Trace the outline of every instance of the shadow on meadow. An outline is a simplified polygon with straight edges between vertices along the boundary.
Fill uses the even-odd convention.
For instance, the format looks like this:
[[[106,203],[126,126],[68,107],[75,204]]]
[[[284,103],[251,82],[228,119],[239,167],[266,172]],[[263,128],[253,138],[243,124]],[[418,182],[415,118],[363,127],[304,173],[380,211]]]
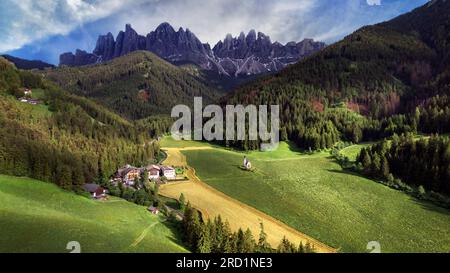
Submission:
[[[436,212],[442,214],[446,216],[450,216],[450,210],[446,208],[432,202],[431,201],[423,200],[413,195],[403,191],[395,189],[376,181],[369,178],[363,175],[350,170],[326,170],[329,172],[333,173],[350,175],[356,177],[368,180],[373,183],[375,183],[381,185],[385,187],[402,193],[408,195],[410,201],[418,205],[424,209],[429,211]]]

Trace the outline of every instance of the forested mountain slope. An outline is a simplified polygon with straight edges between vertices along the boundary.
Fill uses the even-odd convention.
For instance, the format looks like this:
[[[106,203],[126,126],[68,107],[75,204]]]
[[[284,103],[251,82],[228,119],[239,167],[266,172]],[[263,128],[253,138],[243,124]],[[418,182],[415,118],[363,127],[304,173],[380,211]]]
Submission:
[[[34,69],[38,69],[42,70],[42,69],[55,67],[54,65],[38,60],[28,60],[16,57],[9,55],[4,55],[0,56],[15,64],[16,67],[20,69],[30,70]]]
[[[141,51],[136,51],[108,62],[96,65],[80,67],[62,67],[45,71],[46,78],[57,83],[61,87],[76,94],[92,98],[99,103],[128,118],[135,119],[145,118],[153,114],[170,114],[171,108],[175,105],[180,104],[193,105],[193,96],[203,96],[205,103],[216,101],[219,97],[219,92],[202,80],[196,77],[184,69],[175,66],[161,59],[152,53]]]
[[[302,147],[322,148],[329,147],[337,140],[349,140],[356,142],[407,132],[422,131],[429,133],[446,132],[450,121],[450,112],[448,103],[448,95],[450,91],[449,55],[450,29],[450,1],[436,0],[388,22],[363,28],[348,36],[339,42],[273,76],[263,78],[238,89],[223,101],[227,103],[279,104],[281,108],[282,130],[282,137],[296,141]],[[242,147],[249,148],[258,146],[249,142]],[[355,118],[355,113],[363,116]],[[337,105],[341,106],[336,114]]]
[[[153,145],[146,144],[149,140],[146,132],[141,132],[130,122],[89,100],[66,92],[46,81],[42,80],[40,76],[16,69],[13,65],[4,59],[0,58],[0,122],[0,173],[19,176],[26,176],[45,181],[53,182],[66,189],[78,189],[82,184],[106,177],[112,174],[118,166],[128,163],[139,164],[151,162],[159,148]],[[18,101],[16,97],[23,95],[22,87],[33,88],[33,95],[40,94],[38,98],[42,103],[35,105]]]

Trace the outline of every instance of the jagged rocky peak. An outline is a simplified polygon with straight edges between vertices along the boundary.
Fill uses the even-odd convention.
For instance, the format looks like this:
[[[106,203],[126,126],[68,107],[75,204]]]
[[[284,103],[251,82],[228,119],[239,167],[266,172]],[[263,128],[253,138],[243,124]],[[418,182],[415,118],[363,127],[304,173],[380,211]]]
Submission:
[[[126,24],[125,27],[125,31],[128,32],[134,32],[136,31],[132,28],[131,24]]]
[[[164,22],[145,36],[139,35],[130,24],[125,25],[125,31],[120,31],[115,40],[112,33],[99,36],[95,48],[91,54],[84,51],[76,51],[76,53],[65,53],[60,56],[60,65],[78,66],[107,61],[127,54],[137,50],[145,50],[150,51],[172,63],[193,63],[206,70],[215,70],[217,73],[230,76],[249,75],[278,71],[288,64],[295,62],[308,55],[324,47],[324,43],[318,43],[308,39],[298,43],[293,42],[283,45],[277,42],[273,43],[268,35],[251,29],[246,36],[242,31],[237,37],[227,34],[224,40],[219,42],[213,47],[206,43],[202,43],[192,31],[180,27],[177,32],[169,23]]]
[[[66,65],[69,66],[80,66],[88,64],[94,64],[98,62],[99,61],[99,57],[97,55],[89,53],[83,50],[77,49],[75,53],[75,54],[68,52],[61,55],[60,56],[60,64]]]
[[[256,32],[253,28],[252,30],[250,30],[246,38],[246,43],[250,45],[255,43],[256,39]]]
[[[188,29],[185,30],[180,27],[177,32],[169,23],[162,23],[153,31],[147,35],[146,46],[146,50],[153,52],[159,56],[171,62],[177,63],[178,62],[191,62],[201,66],[203,69],[208,63],[208,59],[210,52],[210,48],[205,46],[195,35],[195,34]]]
[[[127,24],[125,29],[124,38],[123,36],[122,50],[119,56],[125,55],[131,52],[139,50],[145,50],[146,46],[146,39],[145,37],[140,35],[132,28],[130,24]]]
[[[270,37],[261,32],[258,32],[258,40],[270,42],[268,43],[272,42],[270,41]]]
[[[107,35],[100,35],[97,41],[96,46],[93,52],[93,54],[97,55],[98,56],[103,56],[103,59],[108,60],[113,58],[114,56],[115,40],[113,35],[110,31]]]
[[[246,36],[242,31],[236,39],[230,33],[212,49],[216,57],[223,58],[247,58],[252,56],[261,60],[265,58],[267,63],[270,58],[276,58],[289,56],[294,58],[310,54],[313,51],[321,50],[326,44],[314,42],[312,39],[306,39],[300,43],[290,42],[284,45],[276,41],[273,44],[269,36],[261,32],[256,33],[256,30],[251,30]],[[293,60],[289,60],[291,63]]]
[[[173,27],[167,22],[164,22],[162,23],[157,27],[155,31],[158,33],[175,33],[175,31]]]

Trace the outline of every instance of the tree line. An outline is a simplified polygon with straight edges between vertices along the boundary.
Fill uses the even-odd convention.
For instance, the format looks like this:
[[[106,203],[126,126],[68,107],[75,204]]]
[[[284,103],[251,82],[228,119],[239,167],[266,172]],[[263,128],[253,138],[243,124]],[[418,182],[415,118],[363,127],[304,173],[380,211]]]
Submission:
[[[100,177],[107,178],[116,171],[118,167],[127,164],[143,165],[154,161],[155,157],[159,152],[159,144],[151,142],[147,130],[142,130],[132,123],[87,99],[69,94],[52,84],[44,80],[38,75],[17,69],[11,64],[0,57],[0,105],[2,109],[0,116],[0,172],[6,174],[30,177],[44,181],[52,182],[67,190],[78,190],[83,183],[96,181]],[[19,102],[15,99],[24,87],[31,88],[40,88],[44,90],[43,105],[31,105]]]
[[[362,149],[357,159],[357,163],[362,167],[362,171],[367,175],[389,181],[393,181],[395,177],[399,178],[408,185],[418,187],[422,186],[424,190],[450,195],[450,143],[448,137],[434,135],[429,138],[421,138],[417,141],[412,134],[407,134],[399,137],[395,135],[391,140],[386,140],[367,148]]]
[[[310,243],[295,245],[285,238],[280,242],[279,246],[275,249],[267,242],[267,235],[264,231],[263,223],[260,224],[260,231],[259,238],[254,237],[250,229],[244,230],[240,229],[236,232],[232,232],[228,222],[224,222],[220,216],[204,221],[198,211],[191,207],[189,202],[184,209],[184,218],[182,224],[182,232],[183,240],[188,247],[195,253],[311,253],[315,252],[314,247]]]

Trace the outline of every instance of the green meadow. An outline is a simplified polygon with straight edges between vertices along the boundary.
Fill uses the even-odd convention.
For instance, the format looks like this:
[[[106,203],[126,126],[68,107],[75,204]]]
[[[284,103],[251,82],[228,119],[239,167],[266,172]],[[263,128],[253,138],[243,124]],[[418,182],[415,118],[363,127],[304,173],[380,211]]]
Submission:
[[[198,175],[203,181],[226,194],[256,208],[313,237],[343,252],[367,252],[367,243],[373,241],[378,241],[381,245],[381,252],[450,252],[450,215],[449,211],[421,201],[360,176],[346,172],[325,152],[310,155],[302,153],[287,143],[282,143],[276,152],[257,152],[243,153],[219,149],[182,151],[187,157],[189,165],[195,168]],[[240,167],[243,163],[244,154],[251,160],[254,170],[245,172]],[[362,146],[349,147],[345,152],[354,157]]]
[[[161,252],[165,253],[180,252],[186,252],[185,248],[180,245],[179,237],[174,228],[168,224],[163,216],[152,215],[144,208],[117,198],[111,198],[105,202],[96,201],[89,198],[64,191],[54,185],[27,178],[22,178],[0,175],[0,252],[47,252],[66,253],[71,251],[66,249],[67,243],[74,240],[80,243],[82,252]]]
[[[364,148],[368,147],[374,143],[367,143],[365,144],[358,144],[349,146],[345,148],[340,151],[341,154],[348,157],[350,160],[351,161],[356,161],[357,158],[362,148]]]
[[[185,140],[181,141],[178,141],[174,139],[170,136],[166,136],[162,138],[160,142],[159,142],[161,147],[166,148],[177,148],[196,147],[212,147],[213,145],[209,144],[211,143],[196,141],[193,140],[189,141]]]

